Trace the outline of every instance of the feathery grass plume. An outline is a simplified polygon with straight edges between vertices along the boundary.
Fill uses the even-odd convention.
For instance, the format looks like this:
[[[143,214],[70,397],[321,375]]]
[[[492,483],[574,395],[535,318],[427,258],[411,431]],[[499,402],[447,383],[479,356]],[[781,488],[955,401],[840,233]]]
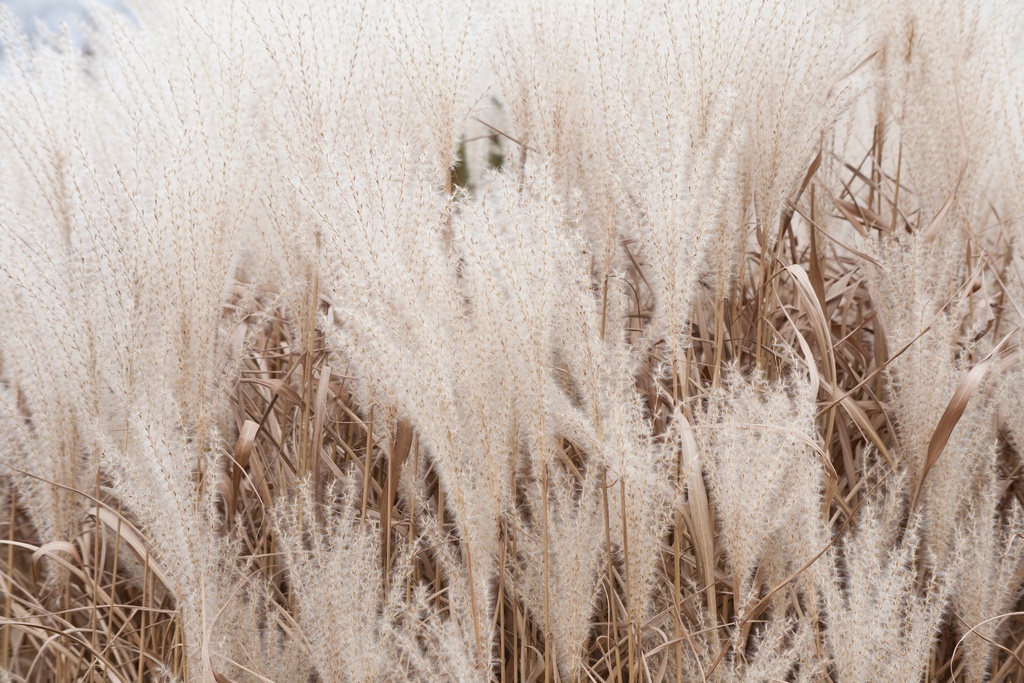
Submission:
[[[665,92],[685,100],[690,114],[674,125],[685,127],[693,148],[703,153],[698,158],[706,163],[717,161],[706,153],[715,149],[715,142],[732,126],[734,139],[740,139],[746,122],[737,114],[742,107],[732,100],[738,93],[730,93],[730,82],[735,79],[734,69],[745,61],[744,53],[756,44],[743,30],[751,28],[749,22],[739,22],[734,14],[732,18],[733,30],[740,29],[740,34],[729,35],[736,48],[724,54],[706,37],[721,33],[729,9],[736,9],[727,3],[710,5],[690,4],[684,16],[675,5],[666,2],[661,9],[664,25],[664,37],[657,43],[665,56],[659,65],[665,73],[661,78]],[[751,190],[745,141],[732,151],[736,158],[725,178],[727,189],[715,182],[710,202],[711,214],[716,219],[710,223],[705,266],[716,306],[730,296],[738,266],[747,248]],[[671,108],[660,115],[671,117]],[[754,9],[749,4],[744,12]],[[721,215],[714,216],[715,207]]]
[[[995,137],[1001,126],[992,125],[999,118],[998,105],[1004,70],[996,66],[1005,61],[1004,29],[992,21],[999,6],[952,0],[933,0],[913,4],[878,2],[878,13],[866,12],[864,21],[876,31],[876,43],[884,56],[877,64],[885,73],[879,94],[882,111],[896,123],[901,152],[901,179],[920,199],[923,226],[937,215],[951,193],[956,192],[959,201],[953,212],[968,210],[983,199],[984,168],[988,161],[987,156],[1000,144]],[[1007,7],[1008,25],[1013,25],[1015,13]]]
[[[558,663],[573,676],[581,675],[578,654],[588,632],[589,614],[593,611],[598,576],[595,563],[603,545],[597,503],[600,474],[604,469],[615,484],[607,496],[613,501],[610,521],[623,549],[627,548],[625,530],[630,528],[629,551],[625,561],[628,610],[633,628],[638,628],[649,609],[654,567],[667,524],[668,483],[664,477],[664,447],[655,444],[634,383],[640,358],[625,335],[628,302],[617,284],[594,290],[584,239],[563,226],[558,204],[544,194],[533,200],[517,199],[506,181],[505,200],[513,211],[505,240],[495,239],[495,269],[509,283],[510,297],[503,309],[509,322],[501,327],[510,334],[503,343],[513,375],[521,378],[522,414],[534,479],[530,498],[533,523],[524,540],[525,566],[523,591],[545,588],[541,594],[524,595],[524,603],[550,625]],[[585,454],[579,461],[567,455],[558,437],[564,437]],[[546,190],[542,171],[527,190]],[[547,368],[554,362],[563,373],[557,381]]]
[[[550,405],[559,390],[550,370],[554,357],[553,343],[557,328],[559,299],[573,295],[590,283],[575,279],[573,244],[566,232],[561,201],[553,192],[545,166],[530,166],[528,183],[520,193],[509,175],[499,173],[492,181],[492,193],[476,207],[466,207],[456,229],[464,253],[466,282],[472,289],[470,302],[479,317],[479,326],[492,334],[500,370],[509,377],[520,432],[525,441],[535,476],[546,465],[554,465],[557,449],[557,435],[549,419]]]
[[[396,652],[392,651],[393,642],[388,638],[378,531],[361,523],[358,518],[358,491],[362,484],[354,480],[345,484],[342,494],[322,507],[314,503],[309,485],[303,486],[296,500],[278,511],[281,545],[289,579],[288,585],[297,603],[297,622],[319,676],[324,680],[365,682],[395,679]]]
[[[0,241],[0,308],[9,328],[1,348],[5,389],[1,403],[11,463],[25,474],[16,474],[40,538],[71,539],[83,511],[83,499],[73,491],[90,489],[95,473],[95,451],[81,420],[98,412],[102,389],[95,342],[95,319],[82,313],[92,304],[93,263],[84,259],[89,250],[78,233],[83,197],[65,175],[74,167],[76,123],[72,102],[86,97],[90,88],[77,73],[83,64],[72,50],[46,46],[30,49],[5,7],[0,9],[0,42],[21,47],[9,51],[10,83],[0,90],[0,137],[10,151],[0,164],[0,228],[4,237]]]
[[[0,105],[0,381],[0,464],[0,531],[0,671],[19,682],[384,680],[811,681],[1013,680],[1018,675],[1022,624],[999,615],[1020,610],[1021,374],[1018,324],[1024,323],[1022,66],[1008,61],[1013,6],[972,0],[855,3],[841,0],[539,2],[149,0],[129,20],[97,10],[86,55],[63,33],[34,45],[1,18],[5,55]],[[885,501],[876,503],[879,458],[889,461]],[[496,138],[506,159],[490,165]]]
[[[231,646],[237,680],[248,680],[247,673],[256,681],[284,681],[307,676],[314,668],[307,642],[294,634],[295,621],[293,615],[287,612],[277,591],[277,586],[268,581],[242,576],[240,582],[245,581],[244,595],[240,595],[238,609],[233,610],[230,618],[237,619]]]
[[[389,133],[400,139],[412,138],[405,110],[390,118],[383,114],[407,98],[390,50],[372,49],[383,39],[382,11],[368,2],[344,3],[325,13],[319,0],[286,3],[282,2],[248,3],[245,9],[266,63],[249,74],[257,85],[260,102],[267,113],[266,127],[259,138],[267,151],[267,172],[258,194],[259,206],[255,211],[259,234],[261,258],[269,264],[268,284],[280,290],[287,323],[295,326],[295,337],[308,346],[316,326],[320,293],[315,286],[320,217],[301,192],[295,192],[294,185],[339,172],[336,153],[359,154]]]
[[[560,430],[592,454],[587,466],[604,469],[608,493],[611,531],[617,547],[612,549],[623,564],[625,596],[631,632],[637,636],[653,605],[655,568],[670,521],[675,483],[670,473],[676,454],[676,437],[656,438],[652,415],[647,411],[636,381],[645,344],[630,344],[628,327],[630,301],[622,290],[622,276],[616,276],[614,284],[596,294],[587,287],[588,277],[581,260],[566,261],[562,267],[571,275],[558,305],[566,325],[558,336],[560,356],[565,365],[571,398],[553,393],[553,412]]]
[[[610,516],[615,539],[620,539],[616,553],[623,564],[625,589],[630,632],[642,637],[642,626],[651,614],[654,585],[657,580],[656,566],[661,557],[662,544],[669,527],[672,510],[672,468],[675,452],[674,442],[660,443],[654,439],[648,422],[637,412],[609,416],[603,424],[602,463],[606,469],[608,486],[612,488],[611,503],[616,508]]]
[[[621,119],[622,102],[629,103],[639,81],[634,75],[646,73],[641,46],[650,9],[643,3],[621,2],[612,3],[568,2],[554,4],[530,0],[504,4],[493,20],[497,28],[497,44],[493,54],[493,67],[517,144],[510,146],[510,167],[523,171],[527,159],[538,154],[550,167],[556,192],[564,199],[577,195],[583,217],[579,226],[592,251],[592,268],[600,281],[610,276],[624,259],[620,247],[624,209],[614,177],[624,172],[623,153],[607,123]]]
[[[996,146],[991,157],[993,162],[991,174],[995,182],[1011,180],[1010,188],[993,198],[993,202],[999,209],[998,217],[1005,226],[1005,237],[1012,245],[1012,266],[1006,274],[1005,286],[1010,303],[1005,314],[1019,325],[1024,323],[1024,168],[1019,162],[1024,154],[1024,66],[1012,60],[1007,60],[1006,71],[996,95],[1002,104],[1003,115]],[[1019,412],[1024,405],[1024,392],[1017,391],[1016,396],[1011,398],[1017,408],[1017,419],[1008,425],[1018,445],[1018,453],[1024,443],[1024,413]],[[1017,37],[1024,29],[1024,18],[1018,24]],[[1017,387],[1024,386],[1018,381]]]
[[[814,424],[813,398],[809,394],[809,382],[799,378],[791,384],[771,383],[762,376],[744,377],[737,368],[727,374],[723,388],[711,394],[708,406],[698,424],[698,433],[723,540],[738,595],[738,612],[742,612],[759,587],[752,584],[754,570],[770,543],[795,512],[803,512],[806,499],[815,491],[814,478],[805,474],[816,466],[812,451],[817,439]]]
[[[520,168],[535,151],[558,165],[553,171],[558,189],[564,193],[574,187],[586,186],[577,179],[581,172],[576,155],[586,149],[589,116],[586,107],[586,77],[583,67],[583,41],[567,40],[568,36],[586,29],[577,3],[522,2],[504,4],[494,15],[497,49],[491,54],[492,68],[500,85],[503,99],[513,130],[508,131],[518,143],[510,147],[510,168]]]
[[[603,558],[603,519],[601,511],[600,478],[594,463],[589,462],[578,483],[573,475],[554,469],[547,482],[547,500],[543,500],[540,482],[534,482],[529,492],[535,519],[546,505],[547,527],[522,525],[517,531],[518,549],[522,557],[515,586],[520,598],[539,624],[544,621],[546,610],[549,614],[552,643],[561,674],[571,680],[581,680],[586,660],[586,646],[593,628],[592,622],[600,595],[597,584]],[[549,558],[546,571],[545,553]]]
[[[246,135],[245,108],[227,92],[233,72],[205,39],[190,33],[161,32],[139,45],[132,39],[137,31],[122,18],[100,14],[95,18],[106,49],[101,57],[87,61],[65,42],[61,49],[20,50],[11,58],[16,89],[4,89],[0,130],[20,152],[3,171],[32,181],[37,189],[6,184],[0,202],[11,247],[19,252],[2,259],[12,288],[5,289],[5,304],[26,307],[25,330],[2,347],[9,384],[24,398],[7,404],[7,414],[25,422],[18,430],[20,469],[34,476],[23,490],[39,492],[30,505],[45,540],[68,540],[87,508],[86,492],[97,492],[107,477],[123,480],[159,462],[127,462],[127,443],[142,443],[140,460],[147,461],[169,443],[178,457],[191,452],[184,441],[194,440],[200,453],[216,444],[203,442],[216,430],[225,397],[221,392],[226,359],[221,308],[245,210],[247,184],[235,163],[248,155],[237,139]],[[171,516],[140,494],[152,480],[143,474],[133,481],[133,502],[122,499],[153,536],[165,542],[175,584],[170,587],[182,609],[188,665],[197,679],[210,666],[211,616],[219,610],[206,603],[224,597],[215,587],[226,575],[207,566],[196,575],[189,567],[202,565],[189,544],[212,527],[209,518],[185,515],[183,502],[193,495],[191,478],[181,473],[171,484],[178,514]],[[154,412],[136,401],[160,382],[174,388],[160,397],[179,409]],[[203,61],[209,81],[188,70]],[[35,387],[48,387],[46,400],[34,401]],[[19,41],[8,24],[4,41]],[[184,468],[207,462],[196,456]]]
[[[985,681],[990,663],[1001,639],[1000,631],[1004,624],[1001,615],[1011,611],[1021,594],[1020,578],[1024,569],[1024,519],[1019,502],[1012,501],[1004,523],[1003,514],[998,508],[1002,485],[992,467],[988,467],[987,482],[981,483],[977,503],[967,510],[957,529],[953,545],[960,571],[954,580],[951,602],[952,611],[964,637],[959,646],[965,663],[964,680],[972,683]]]
[[[95,125],[128,131],[116,147],[129,158],[98,159],[96,185],[99,200],[94,223],[124,221],[125,229],[153,242],[145,254],[144,273],[128,273],[143,280],[148,291],[148,308],[162,320],[159,343],[172,367],[167,371],[175,386],[175,398],[188,429],[200,439],[224,417],[223,375],[229,362],[222,307],[250,219],[250,206],[261,174],[262,154],[254,145],[254,136],[261,123],[256,100],[246,74],[250,42],[255,40],[238,8],[218,3],[198,3],[185,7],[157,5],[141,18],[164,26],[145,41],[137,40],[137,30],[123,18],[116,18],[109,29],[111,58],[103,61],[102,75],[113,101],[123,108]],[[207,26],[224,26],[228,31],[212,35]]]
[[[134,381],[131,352],[150,343],[163,344],[165,357],[177,365],[167,377],[176,384],[176,399],[198,433],[208,429],[221,402],[219,370],[225,361],[220,306],[233,267],[253,183],[253,151],[249,146],[253,125],[247,89],[234,59],[246,38],[244,33],[223,44],[191,32],[182,14],[174,22],[173,12],[167,28],[136,42],[137,30],[126,18],[104,13],[96,17],[106,48],[101,58],[87,63],[70,48],[49,59],[43,49],[15,62],[19,87],[6,94],[3,110],[24,128],[31,119],[46,118],[56,125],[7,130],[10,141],[23,151],[22,163],[47,166],[24,174],[50,184],[25,197],[9,196],[5,202],[37,230],[54,230],[53,249],[62,244],[79,263],[65,271],[78,280],[87,297],[77,304],[98,308],[98,316],[83,316],[83,324],[110,326],[92,333],[99,351],[112,355],[111,363],[102,368],[119,390],[129,390]],[[188,22],[231,23],[231,14],[195,7]],[[161,333],[156,339],[146,331],[154,315],[161,315]],[[56,190],[62,194],[42,204],[34,200]],[[32,160],[37,150],[48,150],[49,159]],[[61,74],[65,84],[55,89],[52,78]],[[26,106],[38,109],[30,118]]]
[[[993,42],[985,34],[982,4],[936,2],[926,6],[888,8],[900,17],[880,31],[889,86],[899,95],[883,92],[899,130],[901,184],[906,186],[898,209],[911,237],[892,235],[883,240],[879,251],[884,271],[871,278],[890,348],[900,349],[931,325],[932,329],[891,366],[901,440],[912,475],[918,477],[932,432],[953,392],[960,367],[971,365],[970,347],[958,353],[957,335],[985,325],[968,317],[975,307],[965,286],[981,283],[975,269],[986,265],[969,261],[968,253],[986,250],[985,239],[976,228],[985,223],[991,199],[1005,192],[1004,188],[987,186],[992,178],[985,171],[998,148],[999,113],[995,105],[1001,87],[998,72],[981,65],[1002,62],[992,50],[1003,44],[998,38],[1002,31],[994,28]],[[990,444],[986,418],[975,400],[959,423],[937,466],[943,473],[929,476],[928,487],[946,486],[927,498],[944,509],[925,515],[924,530],[939,557],[951,535],[958,509],[978,467],[991,459]],[[983,301],[978,311],[989,310]]]
[[[1018,454],[1024,453],[1024,391],[1020,390],[1024,377],[1024,347],[1018,349],[1016,356],[1017,369],[1009,374],[1005,381],[1007,386],[1002,394],[1005,398],[998,406],[998,417],[1000,425],[1015,448]]]
[[[648,333],[665,340],[673,371],[678,372],[688,343],[691,307],[708,249],[725,216],[727,197],[735,196],[738,188],[735,182],[743,136],[741,127],[730,134],[731,122],[727,114],[719,118],[703,140],[694,141],[685,117],[677,117],[677,108],[688,106],[666,65],[656,64],[655,74],[649,77],[642,92],[644,109],[617,126],[615,121],[607,124],[617,137],[625,164],[619,183],[623,203],[632,203],[634,207],[628,216],[634,232],[640,239],[641,253],[648,272],[655,302],[655,315]]]
[[[670,524],[674,491],[672,469],[675,446],[674,439],[655,440],[650,419],[643,414],[640,397],[632,381],[633,375],[623,370],[632,366],[622,339],[609,339],[596,363],[585,370],[596,375],[598,396],[587,396],[583,405],[592,404],[597,410],[596,420],[578,412],[562,420],[593,451],[585,466],[583,487],[578,504],[582,509],[592,479],[602,473],[602,483],[606,486],[608,525],[613,547],[608,549],[621,569],[630,650],[640,647],[645,636],[644,627],[652,616],[658,576],[656,569],[662,555],[662,545]],[[584,537],[577,520],[575,532],[567,537],[569,557],[589,556],[603,545],[597,536]],[[580,609],[582,605],[571,599],[578,596],[559,596],[552,601],[555,607]],[[595,582],[596,575],[576,576],[576,582]],[[558,518],[551,530],[555,532],[567,521]],[[563,515],[564,501],[555,508],[555,515]],[[595,527],[604,521],[598,517],[588,522]],[[556,567],[567,561],[562,558],[554,560]],[[552,549],[558,549],[559,542],[549,541]]]
[[[397,54],[431,135],[432,143],[427,156],[434,164],[435,178],[442,179],[446,195],[452,191],[450,173],[456,164],[459,139],[471,112],[483,94],[481,90],[486,87],[474,72],[478,70],[479,55],[486,32],[479,23],[478,10],[471,0],[455,3],[443,3],[439,0],[399,0],[387,28],[392,48]]]
[[[840,548],[832,547],[826,556],[826,570],[819,575],[826,625],[825,640],[835,668],[836,680],[842,683],[855,683],[880,680],[920,681],[925,671],[932,646],[948,601],[951,586],[947,577],[937,576],[928,581],[920,593],[917,589],[919,578],[919,518],[916,513],[903,525],[906,503],[903,492],[908,480],[905,474],[891,474],[881,493],[884,499],[868,501],[860,511],[858,529]]]
[[[468,611],[474,623],[481,665],[487,665],[491,650],[488,634],[494,608],[492,582],[497,573],[500,516],[512,506],[511,488],[517,450],[515,390],[528,397],[536,395],[526,377],[507,373],[503,343],[510,338],[498,311],[505,297],[495,289],[510,284],[497,281],[486,271],[497,253],[471,241],[476,232],[494,234],[493,215],[469,209],[451,221],[452,250],[466,254],[460,283],[456,264],[441,236],[447,222],[441,198],[429,180],[416,174],[406,178],[389,176],[378,177],[368,193],[351,185],[337,198],[354,203],[345,211],[324,211],[324,215],[351,216],[354,224],[324,226],[324,252],[336,259],[325,265],[325,283],[334,289],[333,305],[339,325],[328,332],[336,345],[376,382],[418,431],[444,488],[446,505],[453,511],[470,577],[468,591],[474,607]],[[520,368],[525,372],[548,372],[545,357],[532,368]]]
[[[814,651],[814,625],[806,618],[797,621],[783,618],[772,618],[760,627],[750,648],[739,652],[734,651],[719,662],[719,639],[710,637],[709,632],[718,628],[705,612],[700,612],[703,625],[688,638],[690,647],[684,650],[687,656],[682,659],[682,680],[699,680],[714,683],[753,683],[763,681],[792,680],[816,680],[815,676],[821,673],[809,655]]]
[[[404,680],[443,681],[454,681],[458,683],[469,683],[488,679],[481,671],[474,648],[474,637],[471,626],[461,619],[443,619],[437,610],[435,601],[428,595],[425,586],[418,586],[408,607],[400,617],[401,621],[392,636],[407,668]]]
[[[970,361],[970,348],[958,351],[960,316],[954,274],[959,272],[957,240],[945,240],[932,244],[919,234],[882,242],[878,252],[885,271],[877,269],[871,283],[888,345],[895,349],[909,348],[888,366],[887,372],[903,461],[915,487],[920,486],[931,441]],[[982,395],[971,399],[938,460],[934,464],[921,487],[922,531],[931,552],[941,561],[950,549],[959,518],[976,497],[978,477],[996,457],[992,408]]]
[[[984,97],[991,98],[993,111],[984,124],[992,129],[984,139],[987,145],[977,156],[977,162],[982,165],[984,196],[991,211],[980,216],[973,232],[974,237],[985,243],[986,251],[992,254],[1003,253],[1008,246],[1013,257],[1002,261],[1004,267],[999,269],[1000,281],[992,283],[986,279],[981,280],[981,292],[1002,305],[1001,315],[994,316],[995,337],[1024,323],[1024,166],[1018,161],[1024,157],[1024,63],[1014,59],[989,61],[987,69],[992,85],[985,90]],[[1011,54],[1020,49],[1024,20],[1020,13],[1004,12],[1006,5],[982,8],[997,13],[1001,20],[993,23],[990,16],[982,16],[981,21],[987,27],[983,49],[992,53]],[[1016,371],[1006,378],[1006,388],[999,408],[1007,408],[1002,424],[1019,454],[1024,453],[1024,377],[1024,368],[1018,355]]]
[[[273,169],[261,200],[289,201],[284,189],[295,177],[312,178],[337,170],[330,157],[339,150],[365,151],[383,130],[409,135],[408,107],[400,108],[405,93],[396,62],[389,51],[376,51],[372,48],[383,39],[384,12],[365,2],[346,3],[326,13],[320,0],[303,0],[291,3],[273,1],[249,4],[245,9],[251,34],[262,50],[251,50],[262,60],[253,65],[250,75],[269,117],[261,139],[272,151],[267,161]],[[382,114],[391,106],[399,106],[395,116],[382,119]]]
[[[685,68],[687,84],[695,94],[697,113],[693,120],[702,138],[715,128],[715,119],[723,114],[723,106],[736,105],[736,122],[744,128],[751,188],[761,207],[756,219],[770,241],[774,240],[784,202],[797,188],[823,131],[828,129],[848,104],[854,92],[842,79],[868,53],[860,54],[842,32],[843,3],[829,1],[812,5],[785,0],[753,4],[737,1],[692,3],[681,11],[670,9],[667,21],[678,49],[691,58]]]
[[[224,637],[214,631],[222,617],[231,615],[229,604],[234,587],[229,583],[233,576],[223,565],[226,551],[214,532],[212,497],[202,498],[194,478],[197,457],[195,448],[175,425],[180,425],[167,396],[143,395],[133,408],[124,444],[108,439],[102,454],[102,461],[126,510],[141,522],[152,543],[153,557],[159,570],[157,577],[173,595],[181,618],[184,668],[186,681],[205,681],[214,669],[224,669],[213,657],[226,655]],[[199,453],[199,458],[208,461],[207,471],[215,471],[214,453]],[[203,443],[216,443],[208,437]]]
[[[814,631],[812,626],[806,619],[796,624],[778,619],[769,622],[757,641],[755,651],[747,662],[745,657],[736,656],[731,663],[732,672],[724,680],[734,680],[750,683],[761,681],[785,680],[794,677],[795,670],[813,646]],[[812,671],[800,670],[801,677],[814,674],[813,666],[804,668]]]
[[[536,184],[530,183],[522,196],[514,192],[508,179],[493,186],[501,191],[508,222],[505,226],[486,219],[477,223],[477,232],[484,240],[467,242],[467,252],[481,254],[484,243],[490,244],[492,276],[500,285],[483,289],[503,296],[487,306],[502,331],[502,348],[521,401],[519,409],[534,475],[544,487],[544,473],[559,467],[557,429],[564,429],[586,449],[591,449],[619,487],[612,497],[627,495],[612,511],[617,536],[631,552],[624,560],[628,576],[626,581],[631,623],[638,627],[647,611],[654,566],[667,523],[662,447],[654,444],[634,384],[636,359],[623,334],[625,315],[623,298],[606,302],[609,310],[603,310],[591,290],[589,274],[572,241],[564,235],[557,203],[546,193],[543,173],[539,173]],[[554,559],[554,545],[538,558],[554,565],[576,558],[593,557],[596,539],[573,534],[566,541],[566,557]],[[581,396],[582,414],[572,409],[548,370],[557,348],[566,365],[571,390]],[[577,603],[579,592],[554,597],[553,607],[567,609],[569,617],[587,612],[587,605]],[[545,514],[548,503],[541,496],[533,515],[535,522]],[[560,314],[570,324],[557,333],[553,315]],[[544,566],[548,594],[552,586],[552,571]],[[561,655],[571,662],[579,642]],[[592,573],[574,578],[584,585],[595,578]],[[587,630],[575,625],[576,639]],[[584,477],[596,475],[590,464]],[[487,297],[475,299],[480,307]],[[633,536],[626,542],[625,529]]]
[[[526,606],[544,626],[546,646],[553,648],[558,665],[570,676],[581,675],[580,654],[590,631],[589,621],[595,606],[602,519],[597,510],[597,469],[591,459],[581,463],[582,475],[566,456],[560,437],[577,438],[584,450],[595,444],[590,434],[574,430],[576,411],[550,369],[560,356],[568,365],[570,378],[575,370],[568,358],[598,338],[600,316],[590,284],[589,265],[582,253],[583,243],[567,231],[560,202],[553,196],[546,169],[531,162],[522,192],[515,191],[512,178],[502,173],[489,180],[492,193],[477,210],[467,207],[457,224],[465,255],[464,277],[473,294],[471,301],[479,321],[488,321],[498,343],[492,346],[510,383],[519,433],[526,448],[532,482],[527,490],[530,522],[512,517],[523,535],[521,551],[526,559],[521,569],[523,585],[517,587]]]
[[[41,538],[68,539],[73,535],[85,507],[78,491],[90,489],[94,471],[91,443],[79,420],[96,397],[89,395],[89,370],[75,343],[52,332],[56,319],[49,314],[58,313],[63,306],[59,299],[49,298],[45,286],[35,285],[30,292],[12,290],[19,285],[8,281],[0,298],[12,337],[4,344],[3,363],[6,386],[0,397],[4,451],[27,507],[33,524]],[[69,377],[82,379],[65,388],[61,385]]]
[[[815,432],[806,433],[800,448],[797,452],[787,474],[788,498],[794,502],[784,513],[785,518],[768,540],[767,548],[762,557],[767,585],[774,587],[796,572],[800,572],[795,584],[806,596],[808,610],[813,614],[817,614],[818,599],[816,575],[822,570],[817,556],[829,543],[829,525],[823,511],[825,481],[826,477],[819,437]],[[779,593],[776,599],[782,602],[786,595]]]

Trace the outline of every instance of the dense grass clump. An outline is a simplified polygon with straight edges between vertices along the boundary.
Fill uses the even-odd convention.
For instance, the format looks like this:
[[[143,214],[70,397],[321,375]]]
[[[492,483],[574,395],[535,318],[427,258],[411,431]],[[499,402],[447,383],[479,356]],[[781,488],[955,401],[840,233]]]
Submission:
[[[0,680],[24,682],[669,681],[1024,682],[1024,460],[1024,258],[1024,67],[1015,42],[1024,13],[1016,3],[931,0],[452,1],[172,0],[140,3],[131,19],[96,8],[83,54],[67,34],[29,40],[2,14],[0,36],[7,55],[0,92],[0,638]]]

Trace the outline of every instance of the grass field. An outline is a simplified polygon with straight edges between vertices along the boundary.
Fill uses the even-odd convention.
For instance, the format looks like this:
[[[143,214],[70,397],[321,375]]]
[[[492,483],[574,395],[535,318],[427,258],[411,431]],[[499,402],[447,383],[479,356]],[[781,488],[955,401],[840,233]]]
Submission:
[[[13,14],[0,19],[6,57],[0,100],[0,681],[41,682],[655,681],[891,683],[922,681],[1024,683],[1024,367],[1024,61],[1018,58],[1024,8],[1019,3],[925,0],[472,1],[190,0],[140,3],[128,14],[94,9],[92,24],[43,40],[23,35]]]

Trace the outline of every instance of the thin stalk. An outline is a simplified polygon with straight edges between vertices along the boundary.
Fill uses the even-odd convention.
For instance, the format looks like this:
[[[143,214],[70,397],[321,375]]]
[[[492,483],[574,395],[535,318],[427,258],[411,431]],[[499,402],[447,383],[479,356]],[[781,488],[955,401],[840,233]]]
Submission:
[[[676,644],[675,651],[677,683],[682,683],[682,645],[683,633],[681,595],[682,590],[681,581],[681,542],[682,516],[681,511],[677,509],[675,514],[673,540],[673,558],[674,580],[673,601],[676,620],[675,626]],[[679,395],[678,369],[676,360],[673,358],[672,369],[672,385],[673,409],[678,405]],[[680,449],[677,461],[677,490],[681,492],[684,485],[683,474],[682,449]]]
[[[500,642],[499,648],[500,656],[499,660],[500,676],[500,683],[505,683],[505,668],[504,664],[506,636],[505,631],[504,588],[504,583],[506,556],[506,538],[507,534],[505,522],[503,520],[501,524],[502,531],[501,543],[499,555],[499,574],[497,594],[497,608],[496,613]]]
[[[142,607],[140,614],[139,645],[139,655],[137,669],[137,683],[144,683],[144,679],[146,664],[146,621],[148,605],[149,571],[149,549],[147,546],[145,554],[143,569],[143,584]]]
[[[714,333],[714,351],[713,370],[712,387],[716,388],[720,385],[722,364],[723,363],[725,335],[724,331],[725,325],[725,299],[720,297],[716,299],[715,308]]]
[[[550,606],[550,571],[548,525],[548,481],[547,464],[545,461],[542,465],[542,476],[541,480],[543,505],[542,510],[543,538],[544,584],[544,646],[545,668],[544,677],[545,683],[550,683],[551,667]]]
[[[478,606],[475,589],[475,585],[471,551],[467,540],[465,547],[469,585],[469,589],[475,642],[476,646],[478,660],[483,663],[486,662],[483,651],[479,625],[478,610]]]
[[[438,489],[437,497],[438,499],[437,505],[438,509],[438,527],[443,534],[444,524],[444,512],[445,508],[444,491],[439,474],[437,483]],[[440,614],[442,604],[442,584],[440,571],[435,571],[435,586],[436,608]]]
[[[7,548],[5,572],[7,578],[5,582],[4,607],[3,615],[5,623],[0,630],[0,665],[5,671],[9,671],[10,655],[10,632],[11,626],[5,621],[11,618],[12,611],[14,545],[14,529],[16,514],[16,499],[13,482],[9,487],[8,543]]]
[[[409,526],[407,540],[409,547],[412,547],[414,538],[415,520],[415,512],[416,506],[415,502],[410,502],[409,507]],[[414,435],[414,441],[412,446],[413,452],[413,471],[415,477],[419,472],[419,448],[418,437]],[[406,603],[410,603],[412,598],[412,591],[413,581],[416,577],[409,575],[406,582]],[[418,563],[415,570],[418,574]]]
[[[314,270],[311,292],[309,319],[309,334],[307,342],[306,363],[304,370],[304,408],[301,433],[301,444],[299,453],[298,476],[300,480],[308,473],[310,461],[309,452],[311,444],[310,426],[312,403],[314,399],[313,378],[313,362],[315,351],[316,318],[319,294],[319,282],[318,273]]]
[[[519,635],[520,621],[517,601],[513,600],[511,602],[513,620],[512,641],[512,681],[519,681],[519,657],[516,655],[519,650]],[[517,494],[517,479],[516,474],[514,471],[511,482],[511,500],[516,500]],[[513,534],[508,540],[511,544],[511,557],[515,558],[517,555],[517,548],[516,539]]]
[[[605,537],[606,543],[607,555],[609,627],[609,639],[614,648],[616,661],[616,683],[621,683],[621,664],[618,644],[617,623],[614,594],[615,586],[615,576],[612,557],[611,547],[610,518],[608,496],[608,489],[606,479],[606,469],[602,466],[601,475],[601,482]]]
[[[93,586],[92,605],[90,622],[91,644],[94,653],[99,651],[97,626],[98,620],[98,606],[97,599],[100,592],[100,544],[99,540],[100,532],[100,470],[98,466],[95,471],[95,480],[94,484],[96,504],[95,513],[95,522],[93,534]],[[96,666],[90,666],[90,681],[96,681]]]
[[[635,597],[632,592],[629,576],[629,563],[628,526],[626,519],[626,496],[625,479],[620,476],[620,503],[623,533],[623,540],[624,578],[627,607],[626,617],[627,621],[627,657],[629,672],[628,676],[631,683],[635,680],[637,669],[635,665],[636,647],[634,640],[634,624],[629,613],[632,606],[631,601]]]
[[[114,550],[112,568],[112,575],[109,593],[110,601],[108,607],[110,614],[114,614],[116,589],[118,578],[118,572],[119,552],[121,535],[122,515],[122,504],[119,500],[118,507],[118,517],[114,543]]]
[[[374,406],[371,404],[367,422],[367,438],[361,504],[361,510],[360,533],[365,527],[367,511],[372,460],[373,438]]]

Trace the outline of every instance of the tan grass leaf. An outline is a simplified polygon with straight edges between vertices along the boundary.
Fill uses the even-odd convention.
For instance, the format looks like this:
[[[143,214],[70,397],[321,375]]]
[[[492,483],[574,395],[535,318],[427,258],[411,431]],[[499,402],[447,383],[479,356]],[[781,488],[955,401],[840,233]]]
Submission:
[[[925,462],[920,479],[916,484],[913,496],[911,500],[911,509],[915,509],[918,501],[923,484],[928,474],[940,457],[956,425],[962,416],[970,400],[981,384],[993,360],[991,358],[978,364],[963,378],[946,407],[930,439]]]

